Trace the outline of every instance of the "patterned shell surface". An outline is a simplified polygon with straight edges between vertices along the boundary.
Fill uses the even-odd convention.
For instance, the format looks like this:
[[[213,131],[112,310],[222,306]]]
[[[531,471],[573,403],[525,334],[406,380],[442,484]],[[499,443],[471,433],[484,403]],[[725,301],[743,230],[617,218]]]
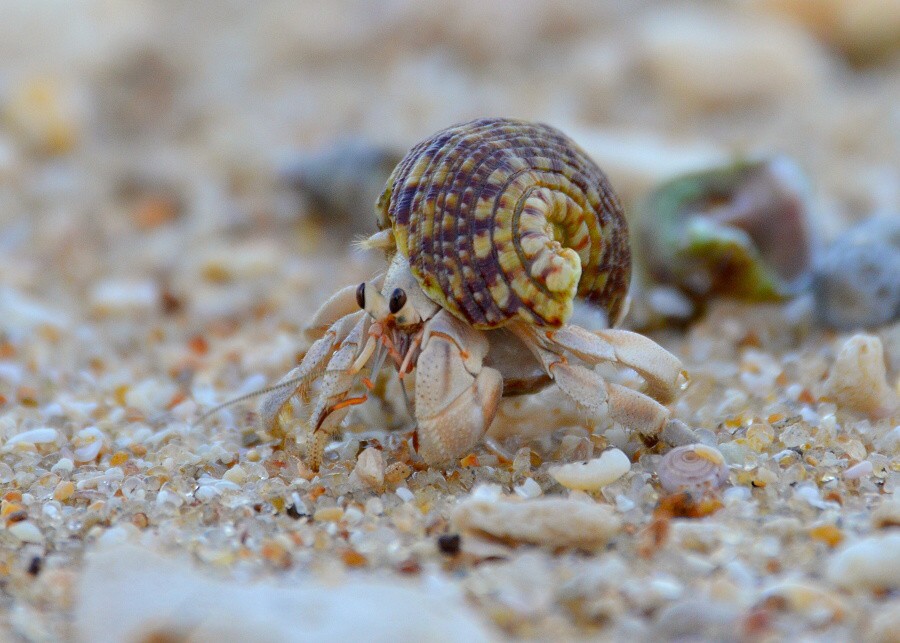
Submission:
[[[617,320],[624,304],[630,279],[631,259],[627,226],[621,207],[604,174],[572,140],[550,126],[506,119],[479,119],[440,131],[411,149],[392,174],[378,203],[380,227],[392,227],[398,250],[409,258],[412,272],[428,297],[477,329],[496,328],[516,319],[539,325],[558,326],[570,319],[576,295],[603,309],[612,322]]]

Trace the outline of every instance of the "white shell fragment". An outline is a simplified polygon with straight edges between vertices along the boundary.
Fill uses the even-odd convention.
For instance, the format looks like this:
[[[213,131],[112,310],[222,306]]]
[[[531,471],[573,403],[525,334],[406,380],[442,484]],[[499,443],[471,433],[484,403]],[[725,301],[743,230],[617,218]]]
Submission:
[[[59,438],[59,432],[55,429],[46,427],[28,430],[13,436],[3,445],[3,451],[8,451],[18,447],[26,448],[33,445],[49,444],[57,442]]]
[[[553,547],[575,547],[588,550],[595,550],[604,546],[621,529],[622,523],[611,506],[560,498],[542,498],[526,501],[504,498],[494,500],[474,494],[461,502],[452,515],[452,521],[458,529],[523,543]]]
[[[43,543],[43,536],[39,528],[32,522],[27,520],[14,523],[8,527],[8,532],[23,542],[39,544]]]
[[[631,463],[627,455],[618,449],[611,449],[602,453],[600,457],[584,462],[579,462],[562,465],[550,469],[550,474],[562,485],[567,488],[588,491],[597,490],[617,480],[630,471]]]
[[[673,493],[681,491],[700,491],[714,489],[722,485],[728,478],[729,470],[724,457],[717,449],[699,443],[674,448],[663,456],[659,464],[657,473],[661,486],[667,491]]]
[[[873,536],[858,541],[842,548],[829,561],[827,575],[830,580],[841,587],[852,590],[880,591],[900,589],[900,533],[888,533],[883,535]]]
[[[875,417],[884,417],[891,414],[897,407],[897,395],[887,383],[883,344],[878,337],[858,333],[846,341],[839,350],[829,376],[825,383],[826,389],[838,405]]]
[[[370,488],[377,490],[384,486],[384,462],[381,450],[372,447],[368,447],[361,452],[358,457],[354,472],[359,481]]]
[[[72,441],[72,446],[75,447],[74,454],[74,460],[77,462],[90,462],[96,459],[104,445],[104,437],[102,432],[96,427],[92,426],[81,430],[74,437]]]
[[[843,478],[849,480],[854,480],[866,477],[872,474],[874,468],[872,462],[865,460],[845,469],[843,473]]]
[[[761,600],[776,598],[782,602],[787,610],[819,622],[825,622],[843,618],[848,610],[848,606],[844,600],[834,592],[829,591],[822,587],[808,583],[793,581],[781,581],[769,587],[761,593]]]

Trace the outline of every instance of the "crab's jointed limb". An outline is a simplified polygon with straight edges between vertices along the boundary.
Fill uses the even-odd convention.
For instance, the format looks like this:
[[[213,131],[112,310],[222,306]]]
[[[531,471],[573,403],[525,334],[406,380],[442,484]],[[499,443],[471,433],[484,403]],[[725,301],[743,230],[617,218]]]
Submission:
[[[615,329],[592,332],[575,325],[566,325],[558,329],[544,330],[532,325],[522,323],[510,325],[510,330],[523,341],[557,385],[582,408],[596,416],[607,416],[628,428],[647,434],[653,434],[659,431],[671,413],[663,404],[670,402],[680,388],[685,376],[681,362],[673,355],[654,342],[636,333]],[[632,368],[641,375],[646,384],[647,394],[607,381],[590,367],[602,362],[610,362]]]
[[[283,422],[293,412],[292,399],[298,399],[303,407],[312,407],[306,419],[311,429],[308,456],[310,465],[315,469],[319,467],[327,440],[346,415],[350,408],[365,401],[366,396],[350,397],[350,393],[357,380],[359,372],[369,360],[359,358],[367,352],[370,357],[377,343],[377,330],[363,310],[340,318],[310,347],[300,365],[285,375],[279,383],[292,385],[276,389],[262,400],[259,411],[260,426],[268,431],[284,432]],[[312,402],[310,388],[316,380],[320,384]]]

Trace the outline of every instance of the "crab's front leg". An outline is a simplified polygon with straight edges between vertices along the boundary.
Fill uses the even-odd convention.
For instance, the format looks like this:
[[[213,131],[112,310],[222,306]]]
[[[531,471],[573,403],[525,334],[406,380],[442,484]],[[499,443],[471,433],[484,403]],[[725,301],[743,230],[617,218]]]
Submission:
[[[309,389],[313,382],[318,379],[329,364],[334,354],[344,343],[355,328],[366,319],[364,311],[358,311],[340,318],[335,322],[310,346],[300,364],[286,374],[271,388],[271,392],[262,399],[259,408],[259,426],[265,432],[283,433],[285,416],[292,411],[292,400],[296,398],[304,405],[309,402]]]
[[[316,381],[319,385],[307,421],[310,431],[308,458],[312,470],[318,470],[328,439],[344,418],[351,407],[366,400],[366,396],[349,397],[360,371],[369,361],[381,336],[363,310],[340,319],[319,339],[310,348],[300,365],[282,378],[260,405],[260,425],[266,431],[283,431],[285,415],[293,412],[291,401],[296,397],[306,409],[310,401],[310,389]]]
[[[482,365],[488,350],[488,341],[482,332],[457,319],[442,309],[425,325],[416,366],[415,385],[415,413],[418,424],[417,435],[418,453],[430,465],[444,464],[462,455],[480,441],[494,418],[502,392],[502,379],[499,371]]]
[[[383,339],[379,323],[372,323],[368,316],[363,316],[337,348],[325,368],[320,379],[321,384],[308,421],[310,432],[309,437],[308,462],[313,471],[317,471],[321,464],[327,443],[346,416],[351,407],[366,402],[367,396],[363,394],[351,398],[350,394],[358,379],[359,373],[369,362],[378,345]]]

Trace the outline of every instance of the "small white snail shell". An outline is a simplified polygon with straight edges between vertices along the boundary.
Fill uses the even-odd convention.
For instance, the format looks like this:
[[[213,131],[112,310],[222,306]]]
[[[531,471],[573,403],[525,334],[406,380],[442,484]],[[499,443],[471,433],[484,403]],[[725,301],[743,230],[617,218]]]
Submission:
[[[657,474],[662,488],[671,493],[682,491],[699,491],[715,489],[727,481],[729,472],[723,456],[717,449],[701,444],[693,444],[675,448],[664,455],[659,464]]]

